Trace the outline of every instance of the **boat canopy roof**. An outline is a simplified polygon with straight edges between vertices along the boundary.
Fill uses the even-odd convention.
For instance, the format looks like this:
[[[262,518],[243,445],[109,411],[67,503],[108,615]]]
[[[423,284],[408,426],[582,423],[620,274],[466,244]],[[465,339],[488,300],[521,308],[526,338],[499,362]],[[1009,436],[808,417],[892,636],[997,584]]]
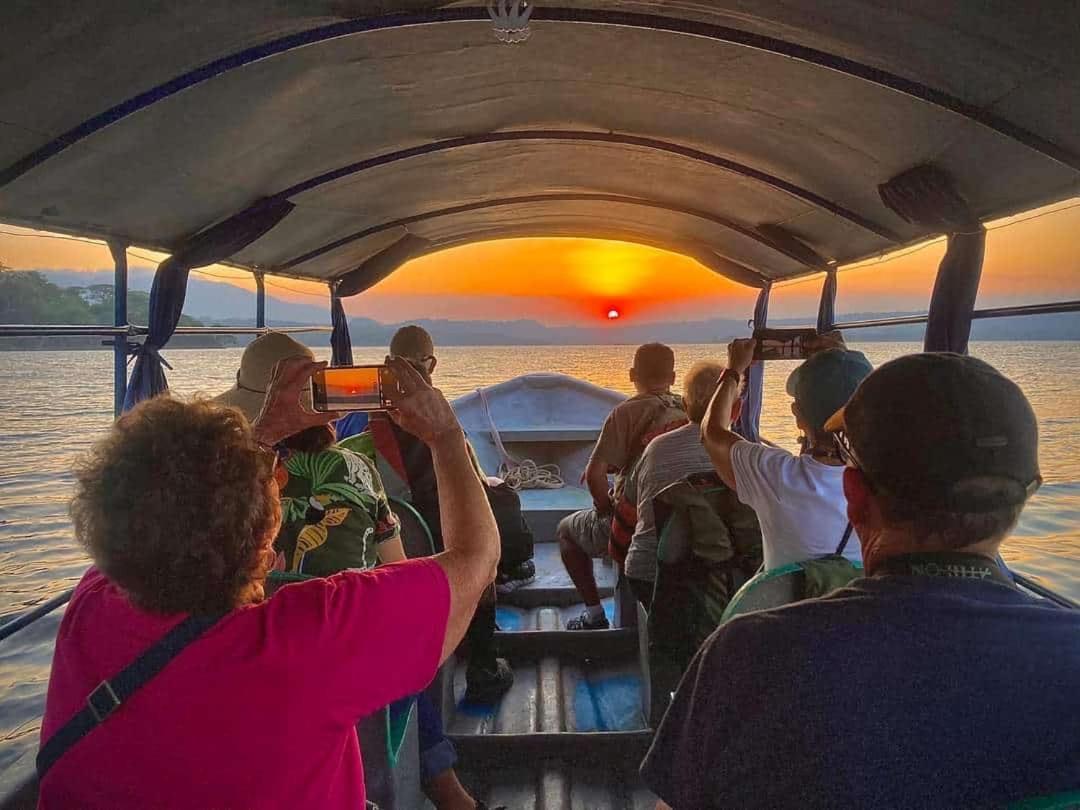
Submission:
[[[0,220],[171,251],[269,197],[293,205],[284,218],[230,256],[231,263],[269,273],[348,283],[346,293],[366,288],[415,255],[472,241],[513,236],[573,235],[615,238],[675,249],[742,283],[759,286],[883,252],[934,235],[894,214],[881,201],[876,187],[913,166],[930,162],[946,170],[983,219],[1070,197],[1080,190],[1080,4],[1042,0],[1026,3],[847,0],[616,0],[539,2],[532,11],[525,42],[503,42],[485,3],[351,0],[190,0],[184,3],[35,1],[5,4],[0,19]]]

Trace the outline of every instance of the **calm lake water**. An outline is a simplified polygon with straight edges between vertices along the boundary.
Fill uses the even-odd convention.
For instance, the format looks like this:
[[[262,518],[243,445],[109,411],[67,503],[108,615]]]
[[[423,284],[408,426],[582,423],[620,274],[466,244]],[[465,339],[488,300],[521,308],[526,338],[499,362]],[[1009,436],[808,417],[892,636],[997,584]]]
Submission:
[[[90,352],[0,352],[0,622],[73,585],[88,562],[72,539],[65,505],[71,489],[71,461],[110,424],[112,404],[112,353]],[[1026,510],[1013,539],[1005,546],[1004,555],[1011,565],[1080,600],[1080,363],[1080,343],[985,343],[972,344],[972,353],[990,362],[1024,387],[1040,420],[1040,459],[1046,482]],[[633,346],[513,347],[448,347],[441,350],[437,381],[449,398],[524,373],[557,371],[625,392],[632,390],[626,372],[632,362]],[[0,642],[0,770],[37,745],[38,712],[47,680],[53,639],[61,610]],[[177,350],[164,352],[175,370],[167,373],[174,392],[218,394],[232,383],[242,350]],[[794,363],[776,362],[767,368],[762,433],[776,443],[794,449],[796,433],[783,385]],[[722,358],[723,347],[712,345],[675,346],[679,374],[697,360]],[[905,343],[870,343],[859,346],[875,365],[920,347]],[[383,348],[354,348],[355,362],[381,362]]]

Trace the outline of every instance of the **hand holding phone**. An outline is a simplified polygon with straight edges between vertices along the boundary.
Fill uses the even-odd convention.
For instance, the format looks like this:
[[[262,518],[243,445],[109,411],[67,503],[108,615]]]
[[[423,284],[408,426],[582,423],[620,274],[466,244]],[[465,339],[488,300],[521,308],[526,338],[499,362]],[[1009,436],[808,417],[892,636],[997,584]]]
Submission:
[[[259,414],[253,422],[253,427],[257,441],[261,444],[271,446],[305,429],[327,424],[339,415],[331,409],[325,408],[320,412],[309,412],[301,403],[301,394],[315,375],[323,373],[326,363],[309,360],[305,357],[291,357],[280,361],[275,365],[265,401]]]
[[[770,360],[803,360],[807,358],[817,336],[816,329],[772,329],[763,328],[754,330],[753,337],[755,344],[754,362]]]
[[[314,410],[322,412],[331,411],[349,412],[386,410],[392,407],[399,388],[392,372],[385,365],[363,365],[325,368],[312,375],[312,397]]]
[[[433,447],[445,439],[463,436],[463,431],[452,408],[440,391],[432,387],[424,377],[404,358],[392,356],[387,358],[387,365],[395,380],[399,394],[394,408],[389,411],[390,417],[403,429],[425,442],[429,447]]]

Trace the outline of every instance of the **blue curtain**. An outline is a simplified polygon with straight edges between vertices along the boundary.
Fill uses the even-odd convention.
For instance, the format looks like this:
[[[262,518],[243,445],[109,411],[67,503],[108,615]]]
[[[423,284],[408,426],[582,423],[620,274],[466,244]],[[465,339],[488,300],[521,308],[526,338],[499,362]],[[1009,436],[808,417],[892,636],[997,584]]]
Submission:
[[[982,228],[970,233],[957,233],[949,236],[946,254],[940,265],[929,307],[927,325],[924,340],[924,351],[967,353],[973,312],[980,281],[985,246],[986,232]]]
[[[833,268],[827,271],[823,283],[817,321],[817,329],[818,333],[824,333],[832,330],[835,324],[835,305],[837,290],[837,270]]]
[[[742,399],[743,403],[740,417],[734,431],[746,439],[755,442],[760,440],[759,426],[763,397],[763,363],[757,362],[750,367]],[[767,322],[768,305],[771,286],[767,285],[760,291],[755,307],[753,322],[755,328],[765,327]]]
[[[293,205],[287,201],[270,198],[246,210],[241,214],[213,226],[191,237],[167,259],[160,264],[154,278],[149,303],[148,332],[144,343],[129,346],[135,361],[124,399],[125,412],[139,402],[169,390],[164,370],[168,366],[159,353],[174,333],[180,319],[186,293],[187,280],[191,269],[222,261],[251,243],[271,229],[292,210]]]
[[[351,341],[346,313],[343,308],[342,302],[335,289],[331,290],[331,308],[332,324],[331,343],[332,353],[331,366],[348,366],[353,364]]]

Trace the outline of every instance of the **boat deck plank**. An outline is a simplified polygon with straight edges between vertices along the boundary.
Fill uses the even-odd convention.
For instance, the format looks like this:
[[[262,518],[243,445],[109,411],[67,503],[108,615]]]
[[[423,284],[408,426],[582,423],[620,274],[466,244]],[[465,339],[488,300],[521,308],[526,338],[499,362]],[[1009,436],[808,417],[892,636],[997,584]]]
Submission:
[[[447,725],[448,732],[455,735],[484,735],[611,731],[645,731],[647,726],[642,709],[642,682],[636,654],[632,652],[603,660],[586,660],[545,655],[538,658],[511,658],[515,676],[513,687],[494,704],[471,703],[465,700],[466,670],[464,661],[457,662],[453,676],[454,711]]]
[[[575,765],[563,760],[547,760],[530,767],[498,768],[461,774],[463,783],[491,806],[504,805],[515,810],[654,810],[657,799],[640,782],[633,770],[623,771]]]

